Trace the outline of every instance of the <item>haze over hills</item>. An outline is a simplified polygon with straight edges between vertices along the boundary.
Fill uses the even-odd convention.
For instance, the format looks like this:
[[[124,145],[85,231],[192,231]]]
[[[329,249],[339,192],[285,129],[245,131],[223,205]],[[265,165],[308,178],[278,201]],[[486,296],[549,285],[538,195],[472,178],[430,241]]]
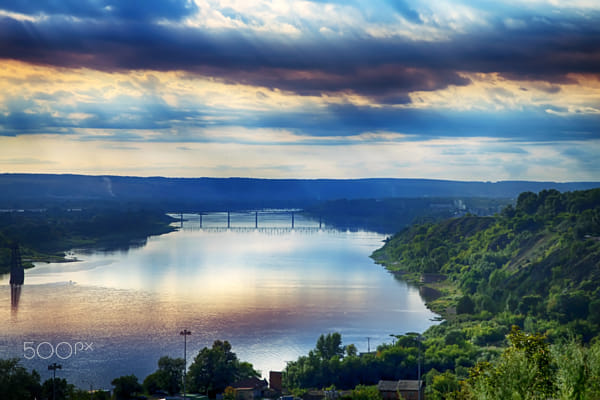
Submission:
[[[62,202],[97,201],[145,203],[170,207],[202,206],[207,208],[224,206],[241,208],[258,207],[304,207],[322,201],[340,199],[366,199],[437,197],[467,197],[516,198],[519,193],[526,191],[538,192],[545,189],[555,189],[562,192],[600,187],[600,182],[547,182],[525,181],[476,182],[422,179],[391,179],[385,178],[336,180],[332,179],[265,179],[243,178],[175,178],[36,174],[1,174],[0,179],[0,207],[6,208],[21,207],[31,207],[57,201]]]

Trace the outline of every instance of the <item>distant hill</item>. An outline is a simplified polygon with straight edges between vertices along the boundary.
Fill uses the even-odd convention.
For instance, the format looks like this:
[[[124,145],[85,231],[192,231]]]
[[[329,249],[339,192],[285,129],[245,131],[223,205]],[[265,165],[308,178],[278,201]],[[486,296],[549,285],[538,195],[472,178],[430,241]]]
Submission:
[[[388,234],[392,234],[414,223],[434,222],[450,218],[469,214],[481,216],[489,216],[501,212],[503,208],[510,204],[514,204],[515,200],[510,198],[468,197],[429,197],[372,199],[343,199],[326,201],[304,208],[304,213],[312,218],[322,220],[327,226],[334,227],[340,230],[368,230]]]
[[[160,205],[166,208],[181,207],[195,209],[217,207],[245,208],[260,207],[305,207],[325,200],[439,197],[467,197],[516,198],[519,193],[527,191],[538,192],[545,189],[555,189],[562,192],[600,187],[600,182],[570,182],[566,183],[521,181],[475,182],[422,179],[353,179],[343,180],[321,179],[263,179],[241,178],[179,178],[66,175],[36,174],[0,174],[0,208],[19,208],[45,205],[49,202],[59,202],[63,204],[76,204],[83,201],[133,202]]]

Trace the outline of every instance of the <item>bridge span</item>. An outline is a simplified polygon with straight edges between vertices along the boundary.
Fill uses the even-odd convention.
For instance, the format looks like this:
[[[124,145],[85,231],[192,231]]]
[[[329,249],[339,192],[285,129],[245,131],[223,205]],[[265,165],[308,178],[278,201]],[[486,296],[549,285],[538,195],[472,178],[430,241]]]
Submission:
[[[299,210],[255,210],[251,211],[231,211],[209,212],[185,213],[169,214],[178,219],[180,227],[204,229],[274,229],[323,229],[324,225],[321,218],[317,220],[308,218],[301,214]]]

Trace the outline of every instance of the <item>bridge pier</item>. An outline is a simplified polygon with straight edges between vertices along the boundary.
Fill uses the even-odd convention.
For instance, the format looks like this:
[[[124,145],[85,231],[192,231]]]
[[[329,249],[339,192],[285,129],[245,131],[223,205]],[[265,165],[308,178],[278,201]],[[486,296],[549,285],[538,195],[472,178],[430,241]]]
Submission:
[[[229,230],[230,226],[230,213],[228,210],[227,215],[227,227]]]
[[[24,266],[23,268],[21,257],[19,245],[15,243],[11,247],[11,260],[10,279],[9,283],[12,285],[22,285],[24,282]]]
[[[21,290],[22,286],[21,284],[12,284],[10,285],[11,291],[11,311],[15,314],[18,310],[19,302],[21,294]]]
[[[294,212],[292,212],[291,215],[292,219],[291,217],[292,229],[294,229],[295,220],[294,219]]]
[[[258,211],[256,211],[255,214],[255,229],[259,228],[258,227]]]

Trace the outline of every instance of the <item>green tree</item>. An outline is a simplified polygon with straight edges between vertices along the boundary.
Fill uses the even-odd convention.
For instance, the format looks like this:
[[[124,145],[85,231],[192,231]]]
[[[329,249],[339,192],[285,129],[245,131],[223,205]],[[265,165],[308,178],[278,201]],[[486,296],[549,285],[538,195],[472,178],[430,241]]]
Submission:
[[[552,352],[556,363],[559,367],[556,374],[558,390],[557,398],[563,400],[577,400],[600,399],[600,341],[597,341],[588,348],[586,348],[573,340],[570,340],[552,347]]]
[[[381,394],[377,386],[378,385],[357,385],[352,391],[351,398],[354,400],[381,400],[382,398]]]
[[[342,344],[342,338],[340,333],[336,332],[325,335],[321,335],[318,339],[316,346],[316,350],[323,360],[328,360],[335,356],[343,357],[344,353],[344,349],[341,344]]]
[[[574,319],[586,319],[588,315],[588,311],[589,297],[581,291],[574,291],[576,292],[564,293],[559,295],[548,304],[548,311],[558,314],[559,320],[564,323]]]
[[[180,392],[185,364],[184,359],[180,358],[173,359],[167,356],[164,356],[159,359],[158,364],[159,370],[157,371],[161,374],[162,384],[162,389],[166,390],[170,395]]]
[[[153,394],[163,390],[163,384],[162,375],[159,371],[155,371],[155,372],[148,375],[144,380],[142,384],[144,392],[149,394]]]
[[[522,211],[528,214],[534,214],[538,207],[538,197],[535,193],[531,192],[522,192],[518,197],[516,207],[517,211]]]
[[[457,377],[450,371],[446,371],[441,373],[434,369],[425,375],[426,380],[425,393],[428,400],[442,400],[452,398],[455,393],[460,389],[459,383]]]
[[[41,398],[41,394],[40,375],[34,370],[30,373],[23,367],[19,365],[19,358],[13,358],[11,359],[0,359],[0,392],[3,400],[21,400],[37,398]]]
[[[544,336],[523,333],[518,327],[514,326],[508,336],[511,346],[505,350],[499,360],[494,364],[487,362],[480,362],[470,370],[470,377],[463,389],[473,397],[465,398],[486,399],[502,399],[545,400],[556,394],[556,387],[554,383],[555,373],[552,362],[549,346]]]
[[[158,370],[146,377],[143,384],[144,390],[150,394],[162,390],[166,391],[171,395],[175,394],[180,392],[182,384],[183,373],[185,365],[185,362],[183,358],[171,358],[167,356],[162,356],[158,362]]]
[[[475,305],[472,299],[469,295],[463,295],[459,300],[457,304],[456,309],[457,314],[473,314],[475,311]]]
[[[126,376],[122,376],[114,379],[111,383],[114,387],[113,392],[116,400],[126,400],[135,398],[137,394],[142,391],[142,386],[139,384],[138,379],[135,375],[128,375]]]
[[[354,344],[350,344],[346,346],[345,347],[345,352],[347,357],[352,357],[357,356],[358,352],[357,348]]]
[[[253,369],[252,365],[248,363],[240,362],[235,353],[231,351],[231,344],[227,341],[216,340],[210,349],[206,347],[201,350],[195,358],[189,369],[187,377],[190,384],[190,390],[195,392],[206,393],[212,398],[218,393],[222,393],[225,388],[238,380],[253,377],[258,377],[259,373]]]
[[[70,400],[74,398],[75,389],[74,385],[68,383],[66,379],[62,378],[52,378],[45,381],[42,385],[42,397],[44,398],[53,399],[54,392],[56,396],[56,400]]]

